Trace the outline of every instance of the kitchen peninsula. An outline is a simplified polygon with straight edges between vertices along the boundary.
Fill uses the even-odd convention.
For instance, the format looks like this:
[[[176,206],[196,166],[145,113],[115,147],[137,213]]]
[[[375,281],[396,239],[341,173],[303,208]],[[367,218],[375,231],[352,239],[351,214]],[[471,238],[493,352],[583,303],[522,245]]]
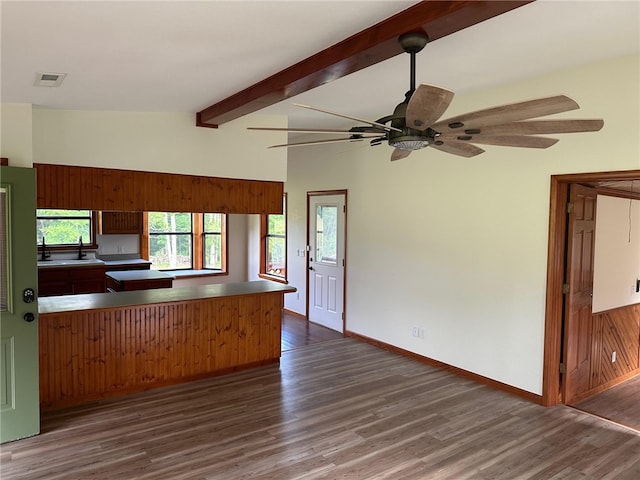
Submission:
[[[281,314],[284,293],[295,292],[295,288],[270,281],[254,281],[226,284],[39,298],[40,401],[42,409],[51,409],[226,373],[237,370],[278,362],[281,351]]]

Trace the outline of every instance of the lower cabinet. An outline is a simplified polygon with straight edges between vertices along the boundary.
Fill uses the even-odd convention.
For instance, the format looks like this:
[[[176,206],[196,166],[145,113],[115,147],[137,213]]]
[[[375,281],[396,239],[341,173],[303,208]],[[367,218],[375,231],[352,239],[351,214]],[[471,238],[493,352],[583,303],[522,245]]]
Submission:
[[[38,293],[39,297],[46,296],[89,293],[105,293],[105,266],[96,266],[86,267],[82,267],[64,267],[58,268],[52,267],[40,268],[38,272]]]

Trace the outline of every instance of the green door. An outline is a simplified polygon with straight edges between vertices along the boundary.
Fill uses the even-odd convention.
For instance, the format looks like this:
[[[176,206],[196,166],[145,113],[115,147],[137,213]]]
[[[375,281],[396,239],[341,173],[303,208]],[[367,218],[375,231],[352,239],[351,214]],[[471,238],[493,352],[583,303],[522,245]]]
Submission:
[[[36,196],[35,191],[35,173],[33,169],[1,166],[0,171],[0,370],[0,443],[38,434],[40,426],[39,411],[38,354],[37,285],[37,251],[35,225]]]

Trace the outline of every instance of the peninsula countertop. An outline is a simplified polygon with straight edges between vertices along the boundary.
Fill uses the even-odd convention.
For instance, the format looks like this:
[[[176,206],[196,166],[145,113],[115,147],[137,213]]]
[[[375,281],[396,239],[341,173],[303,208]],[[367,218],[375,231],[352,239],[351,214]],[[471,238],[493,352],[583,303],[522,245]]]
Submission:
[[[256,281],[171,288],[110,293],[101,293],[57,296],[38,298],[38,310],[40,315],[85,310],[97,310],[130,306],[157,304],[179,302],[217,297],[225,297],[272,293],[291,293],[296,291],[295,287],[266,280]]]

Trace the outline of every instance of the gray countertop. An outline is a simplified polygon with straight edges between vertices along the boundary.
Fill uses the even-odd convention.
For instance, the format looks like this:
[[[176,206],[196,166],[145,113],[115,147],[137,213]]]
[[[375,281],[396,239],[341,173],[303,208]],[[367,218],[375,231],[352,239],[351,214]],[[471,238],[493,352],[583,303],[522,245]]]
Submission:
[[[128,266],[147,265],[151,265],[151,261],[138,258],[136,259],[119,259],[103,260],[107,268],[114,266]]]
[[[128,270],[124,271],[107,271],[105,276],[109,277],[118,282],[136,280],[146,280],[169,279],[175,279],[175,276],[165,272],[154,270]]]
[[[281,292],[288,293],[297,291],[294,287],[266,280],[257,281],[160,289],[133,291],[56,296],[38,298],[38,310],[40,315],[85,310],[94,310],[152,304],[179,302],[209,298]]]

